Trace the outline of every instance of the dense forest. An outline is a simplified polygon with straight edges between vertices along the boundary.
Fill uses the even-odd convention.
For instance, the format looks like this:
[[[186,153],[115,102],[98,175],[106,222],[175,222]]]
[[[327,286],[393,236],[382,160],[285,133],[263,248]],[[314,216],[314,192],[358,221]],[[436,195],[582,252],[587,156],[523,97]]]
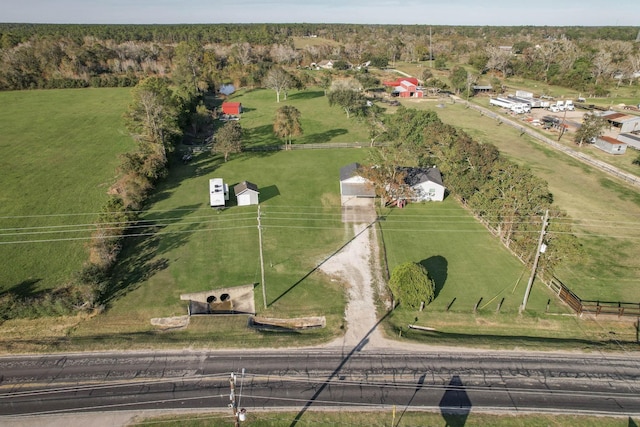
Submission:
[[[121,25],[0,24],[0,90],[102,86],[133,86],[142,78],[151,76],[172,77],[186,44],[195,55],[192,70],[201,90],[211,90],[224,83],[253,87],[263,85],[268,69],[275,64],[294,70],[325,59],[341,60],[348,64],[359,64],[374,60],[378,66],[399,61],[414,62],[434,59],[438,68],[446,68],[455,64],[464,65],[475,79],[488,74],[495,78],[517,76],[565,86],[602,96],[614,85],[636,85],[640,69],[640,43],[636,42],[637,29],[632,27],[504,27],[392,25],[307,24]],[[296,38],[307,38],[316,42],[295,44]],[[298,84],[315,83],[302,80]]]

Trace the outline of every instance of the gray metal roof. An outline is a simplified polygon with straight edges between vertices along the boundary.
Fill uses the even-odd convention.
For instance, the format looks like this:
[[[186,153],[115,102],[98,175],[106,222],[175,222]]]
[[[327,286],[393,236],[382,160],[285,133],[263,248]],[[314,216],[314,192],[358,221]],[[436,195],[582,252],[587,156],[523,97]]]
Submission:
[[[421,183],[429,181],[443,186],[442,175],[438,168],[434,167],[430,168],[422,168],[402,167],[398,169],[406,173],[405,182],[408,185],[412,187]]]
[[[352,163],[345,166],[340,169],[340,181],[343,181],[351,178],[358,175],[356,171],[359,167],[360,169],[360,164],[358,163]]]
[[[258,189],[257,185],[247,181],[244,181],[234,186],[234,191],[236,195],[236,196],[248,190],[251,190],[258,193]]]

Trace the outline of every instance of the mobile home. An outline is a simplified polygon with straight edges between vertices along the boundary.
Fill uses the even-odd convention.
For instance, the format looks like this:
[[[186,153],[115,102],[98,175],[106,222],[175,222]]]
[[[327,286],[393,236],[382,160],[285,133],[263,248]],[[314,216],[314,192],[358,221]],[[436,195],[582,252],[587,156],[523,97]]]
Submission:
[[[210,198],[210,207],[224,207],[229,199],[229,191],[228,184],[225,184],[222,178],[214,178],[209,180]]]

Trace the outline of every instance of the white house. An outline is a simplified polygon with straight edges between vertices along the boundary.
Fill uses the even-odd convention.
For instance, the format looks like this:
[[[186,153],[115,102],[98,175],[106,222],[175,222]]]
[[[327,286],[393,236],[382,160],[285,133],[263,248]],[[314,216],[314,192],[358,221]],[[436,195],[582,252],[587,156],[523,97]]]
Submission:
[[[341,202],[342,206],[359,206],[372,204],[375,197],[375,190],[373,184],[367,179],[359,175],[357,171],[360,166],[358,163],[352,163],[345,166],[340,169],[340,184]]]
[[[443,201],[445,194],[445,188],[443,184],[441,172],[435,167],[423,169],[424,168],[417,168],[405,167],[399,169],[406,173],[406,175],[404,180],[406,184],[412,188],[415,194],[413,200],[418,202],[425,201]]]
[[[247,181],[244,181],[234,186],[234,190],[237,200],[237,205],[240,206],[257,205],[259,202],[259,193],[257,185]]]

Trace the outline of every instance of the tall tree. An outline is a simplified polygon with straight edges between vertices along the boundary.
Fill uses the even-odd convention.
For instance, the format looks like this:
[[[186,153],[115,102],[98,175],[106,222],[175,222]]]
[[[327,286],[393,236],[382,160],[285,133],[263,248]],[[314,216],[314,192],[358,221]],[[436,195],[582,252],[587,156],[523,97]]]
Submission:
[[[242,152],[242,141],[243,133],[242,128],[237,121],[229,121],[222,126],[216,133],[214,143],[212,147],[212,153],[221,154],[224,156],[224,161],[227,162],[230,154]]]
[[[581,148],[584,141],[590,142],[603,134],[607,121],[595,113],[591,112],[584,115],[582,124],[575,134],[574,140]]]
[[[355,80],[337,80],[332,83],[331,88],[327,96],[330,106],[337,105],[343,108],[349,119],[351,114],[352,113],[362,112],[366,105],[366,100],[361,92],[361,88],[360,83]]]
[[[300,111],[296,108],[290,105],[286,105],[281,107],[277,110],[273,128],[275,135],[285,140],[285,146],[288,151],[291,147],[293,137],[302,135],[303,132],[300,120]]]
[[[174,138],[181,134],[177,121],[177,108],[166,80],[154,77],[150,77],[138,83],[132,92],[133,100],[125,116],[128,128],[140,145],[143,152],[152,152],[159,156],[162,162],[166,164],[167,152],[172,151]]]
[[[466,89],[468,78],[468,74],[466,70],[460,66],[456,66],[452,71],[450,75],[450,79],[452,88],[454,88],[457,94]]]
[[[369,158],[369,164],[361,166],[357,173],[371,182],[378,197],[380,197],[380,205],[383,206],[387,203],[400,199],[409,199],[414,196],[413,191],[405,182],[406,172],[401,169],[401,166],[406,165],[411,154],[403,149],[402,145],[398,144],[389,144],[370,151]]]
[[[372,103],[371,105],[367,106],[365,110],[364,119],[367,125],[369,132],[370,141],[370,145],[372,148],[377,138],[382,136],[386,131],[386,127],[384,121],[384,113],[385,109],[377,105]]]
[[[286,91],[290,88],[292,84],[292,80],[290,76],[286,71],[279,67],[274,67],[270,69],[265,78],[264,83],[267,88],[272,89],[276,91],[276,99],[279,104],[280,100],[280,96],[281,92],[285,91],[285,101],[286,99]]]
[[[195,136],[204,128],[212,123],[212,114],[203,102],[200,102],[197,106],[195,112],[191,115],[190,122],[191,126],[194,136]]]
[[[323,71],[320,77],[319,86],[324,90],[324,94],[326,97],[328,91],[332,84],[332,80],[331,73],[328,71]]]
[[[181,42],[176,46],[173,61],[174,67],[172,77],[175,83],[187,90],[188,93],[194,94],[207,89],[206,85],[203,80],[203,76],[204,50],[201,44],[194,42]]]

